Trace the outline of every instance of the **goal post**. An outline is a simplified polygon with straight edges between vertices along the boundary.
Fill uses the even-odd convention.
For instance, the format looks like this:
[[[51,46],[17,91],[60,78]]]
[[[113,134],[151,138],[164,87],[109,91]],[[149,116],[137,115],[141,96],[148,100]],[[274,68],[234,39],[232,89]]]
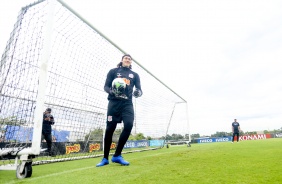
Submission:
[[[103,135],[106,124],[107,94],[103,89],[107,72],[116,66],[126,52],[121,49],[84,19],[70,7],[61,0],[41,0],[23,8],[19,16],[1,59],[0,76],[0,126],[1,130],[0,149],[0,166],[7,164],[7,160],[16,159],[12,157],[8,158],[8,155],[27,155],[28,159],[33,154],[32,161],[33,165],[58,161],[97,157],[103,155]],[[139,74],[144,94],[141,98],[133,99],[135,115],[134,126],[132,130],[132,139],[129,139],[125,146],[124,152],[130,152],[162,148],[167,134],[174,134],[189,135],[188,108],[186,100],[162,82],[133,58],[133,70]],[[53,149],[56,156],[51,158],[40,150],[46,147],[46,142],[41,142],[42,120],[42,113],[47,108],[51,108],[56,123],[52,126]],[[124,124],[120,123],[117,127],[113,137],[111,153],[112,155]],[[133,139],[136,134],[144,135],[143,139]],[[26,169],[31,168],[28,164]]]
[[[31,153],[29,154],[39,155],[40,153],[41,136],[42,128],[42,123],[43,119],[42,112],[44,112],[44,104],[47,84],[48,62],[50,60],[52,43],[52,34],[54,21],[55,11],[54,13],[55,7],[55,2],[54,0],[50,0],[49,6],[48,8],[47,15],[46,24],[43,30],[43,34],[44,40],[42,46],[42,56],[39,60],[38,69],[39,69],[38,90],[36,100],[36,106],[34,114],[34,127],[32,141]]]

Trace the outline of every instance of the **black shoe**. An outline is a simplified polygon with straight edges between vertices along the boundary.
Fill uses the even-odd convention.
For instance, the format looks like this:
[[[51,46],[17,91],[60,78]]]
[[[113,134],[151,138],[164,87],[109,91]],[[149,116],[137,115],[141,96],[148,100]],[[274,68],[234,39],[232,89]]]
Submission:
[[[52,157],[56,157],[56,154],[52,153],[54,152],[50,152],[49,151],[48,156]]]

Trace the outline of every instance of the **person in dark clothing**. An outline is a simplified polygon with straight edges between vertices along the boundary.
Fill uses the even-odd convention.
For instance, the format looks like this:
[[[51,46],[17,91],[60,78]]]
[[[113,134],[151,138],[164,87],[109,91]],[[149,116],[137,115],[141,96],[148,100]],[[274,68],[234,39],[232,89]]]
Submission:
[[[51,126],[55,124],[53,115],[51,113],[51,108],[47,108],[45,112],[43,114],[43,119],[42,136],[42,141],[44,138],[47,144],[47,151],[49,155],[49,156],[53,156],[51,148],[52,148],[52,128]]]
[[[125,161],[121,155],[123,148],[129,137],[133,126],[134,116],[134,112],[132,100],[132,95],[136,98],[140,97],[143,93],[141,87],[139,75],[131,70],[132,69],[131,62],[132,64],[132,59],[130,55],[127,54],[122,57],[122,61],[117,65],[117,68],[112,69],[108,72],[104,87],[104,89],[108,94],[108,99],[107,122],[105,135],[104,142],[104,157],[101,162],[96,165],[98,167],[103,166],[109,164],[108,157],[109,157],[110,147],[112,143],[112,137],[118,123],[124,122],[124,127],[118,141],[118,144],[114,154],[111,160],[112,162],[121,164],[122,165],[129,165],[129,162]],[[116,90],[112,85],[113,80],[117,78],[122,78],[126,84],[126,88]]]
[[[235,118],[234,121],[232,124],[232,134],[233,132],[232,142],[233,144],[235,136],[237,136],[237,144],[239,141],[239,135],[240,129],[240,125],[237,121]]]

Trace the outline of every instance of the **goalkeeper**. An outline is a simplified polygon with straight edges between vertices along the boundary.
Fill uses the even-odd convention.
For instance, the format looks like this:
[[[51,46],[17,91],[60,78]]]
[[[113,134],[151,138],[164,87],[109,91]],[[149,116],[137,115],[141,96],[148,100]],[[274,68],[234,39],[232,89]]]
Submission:
[[[132,59],[130,55],[126,54],[127,55],[122,56],[122,60],[117,66],[117,68],[112,69],[108,72],[107,77],[105,83],[104,89],[108,94],[108,99],[107,122],[105,135],[104,142],[104,157],[101,162],[96,165],[98,167],[103,166],[109,164],[108,157],[109,157],[110,147],[112,143],[112,137],[118,123],[123,122],[124,126],[123,130],[119,138],[117,147],[111,161],[123,165],[129,165],[129,162],[125,161],[121,155],[123,148],[129,137],[133,126],[134,117],[134,113],[132,99],[132,95],[136,98],[141,97],[142,93],[139,75],[131,70]],[[121,86],[117,90],[114,84],[112,87],[112,81],[117,78],[122,78],[126,83],[125,87]],[[135,85],[135,91],[133,89]]]
[[[43,114],[43,120],[42,135],[42,139],[41,137],[42,141],[44,138],[47,144],[47,149],[49,157],[50,156],[54,156],[51,151],[53,150],[51,150],[52,144],[52,130],[51,125],[54,125],[55,121],[54,123],[54,118],[52,114],[51,113],[51,108],[47,108],[45,112]]]

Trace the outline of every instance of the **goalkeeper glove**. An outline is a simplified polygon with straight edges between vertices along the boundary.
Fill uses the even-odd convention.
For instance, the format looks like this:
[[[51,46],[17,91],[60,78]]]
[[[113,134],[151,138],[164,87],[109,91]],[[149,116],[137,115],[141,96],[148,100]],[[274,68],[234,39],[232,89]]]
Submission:
[[[142,91],[141,90],[136,88],[133,93],[133,95],[136,99],[137,98],[142,96]]]
[[[121,92],[116,89],[111,89],[110,91],[110,95],[112,95],[117,96],[123,94]]]
[[[111,89],[110,90],[109,94],[111,95],[115,95],[115,90]]]

